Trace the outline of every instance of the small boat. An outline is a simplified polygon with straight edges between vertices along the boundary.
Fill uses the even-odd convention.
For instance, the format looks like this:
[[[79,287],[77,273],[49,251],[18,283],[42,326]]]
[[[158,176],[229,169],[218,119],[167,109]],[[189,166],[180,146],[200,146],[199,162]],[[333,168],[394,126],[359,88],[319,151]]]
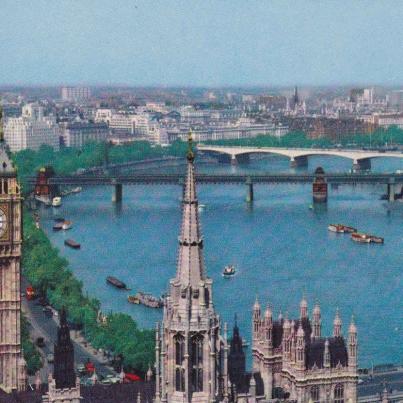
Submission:
[[[73,193],[78,193],[82,191],[82,187],[79,186],[74,188],[70,191]]]
[[[62,228],[63,230],[67,230],[72,228],[72,222],[67,220],[62,223]]]
[[[341,233],[352,233],[357,232],[357,229],[352,227],[341,224],[331,224],[328,226],[328,230],[332,232]]]
[[[234,266],[232,265],[228,265],[227,267],[226,265],[223,271],[223,276],[225,277],[229,277],[235,275],[236,271]]]
[[[80,244],[75,241],[71,239],[66,239],[64,242],[65,245],[75,249],[79,249],[81,246]]]
[[[57,196],[52,199],[52,206],[55,207],[60,207],[62,203],[62,201],[61,197]]]
[[[207,206],[204,204],[199,204],[198,207],[198,212],[203,212],[205,207]]]
[[[127,288],[125,283],[112,276],[108,276],[106,279],[106,282],[115,287],[121,289],[126,289],[127,291]]]
[[[129,302],[137,304],[142,304],[148,307],[153,308],[162,308],[163,306],[163,299],[161,298],[154,297],[153,295],[146,293],[142,292],[138,292],[136,295],[128,297]]]
[[[54,217],[54,222],[58,222],[61,223],[59,222],[63,223],[65,220],[65,218],[61,217],[56,217],[55,219]]]
[[[355,232],[351,234],[351,239],[356,242],[361,243],[370,243],[371,241],[371,236],[367,234]]]
[[[140,301],[137,295],[129,295],[127,299],[128,299],[128,302],[135,304],[140,304]]]
[[[384,243],[384,238],[372,235],[370,235],[371,239],[372,244],[373,243],[382,244]]]
[[[63,227],[63,223],[59,222],[53,225],[53,230],[56,231],[60,231]]]

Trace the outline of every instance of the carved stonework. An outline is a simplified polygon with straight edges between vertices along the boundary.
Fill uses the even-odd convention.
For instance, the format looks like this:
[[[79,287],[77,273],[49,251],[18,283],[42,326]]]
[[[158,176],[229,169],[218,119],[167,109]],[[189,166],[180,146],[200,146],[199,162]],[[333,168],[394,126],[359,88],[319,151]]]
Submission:
[[[25,390],[26,384],[26,366],[21,352],[20,329],[21,293],[20,287],[21,275],[20,262],[21,258],[22,222],[22,215],[21,211],[22,205],[15,171],[2,143],[0,142],[0,267],[0,388],[9,393],[15,390]]]

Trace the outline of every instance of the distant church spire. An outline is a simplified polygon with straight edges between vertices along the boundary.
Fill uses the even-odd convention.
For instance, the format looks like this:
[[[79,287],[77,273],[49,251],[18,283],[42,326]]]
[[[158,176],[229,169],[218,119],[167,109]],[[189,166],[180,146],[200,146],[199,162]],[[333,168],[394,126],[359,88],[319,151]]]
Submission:
[[[63,307],[60,314],[60,326],[58,330],[57,341],[54,347],[54,371],[53,376],[55,380],[57,389],[72,388],[76,386],[76,378],[74,370],[74,349],[70,337],[70,333],[67,321],[65,308]]]
[[[192,136],[190,131],[188,141],[188,145],[187,158],[188,162],[187,167],[187,173],[183,197],[182,225],[179,240],[178,264],[176,277],[184,288],[190,286],[194,289],[198,289],[200,281],[205,279],[203,255],[202,253],[203,243],[199,225],[198,208],[198,203],[196,191],[194,167],[194,153],[192,147]]]

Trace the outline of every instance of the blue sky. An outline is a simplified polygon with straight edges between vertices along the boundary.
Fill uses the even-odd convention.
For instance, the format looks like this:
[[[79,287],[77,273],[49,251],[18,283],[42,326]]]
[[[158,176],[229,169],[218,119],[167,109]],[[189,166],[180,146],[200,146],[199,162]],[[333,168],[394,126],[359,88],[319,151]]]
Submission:
[[[343,0],[338,1],[268,0],[183,0],[129,0],[54,0],[0,0],[0,84],[100,84],[212,86],[229,85],[262,85],[277,86],[297,84],[325,85],[334,84],[403,84],[403,1],[383,0],[373,1]]]

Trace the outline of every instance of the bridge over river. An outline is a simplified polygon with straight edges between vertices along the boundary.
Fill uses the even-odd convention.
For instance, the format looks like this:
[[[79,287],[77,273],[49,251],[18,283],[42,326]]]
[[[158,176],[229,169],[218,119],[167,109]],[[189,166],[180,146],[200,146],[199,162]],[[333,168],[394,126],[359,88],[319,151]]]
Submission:
[[[267,147],[245,147],[204,145],[198,144],[197,149],[203,153],[209,153],[217,155],[222,162],[226,161],[235,164],[239,162],[247,161],[250,154],[273,154],[283,156],[289,158],[292,167],[302,166],[306,166],[310,156],[336,156],[350,159],[353,163],[353,170],[362,170],[371,168],[371,159],[376,158],[399,158],[403,159],[403,152],[397,151],[391,151],[387,152],[379,151],[360,150],[334,149],[295,148]]]
[[[122,201],[122,189],[123,185],[183,185],[184,181],[184,174],[175,173],[169,174],[150,174],[137,172],[125,175],[89,174],[65,176],[54,176],[47,179],[47,183],[37,184],[38,177],[32,177],[28,178],[27,182],[36,187],[35,194],[41,194],[41,190],[44,186],[48,187],[69,186],[95,186],[104,185],[114,186],[113,201]],[[253,184],[265,184],[300,183],[305,184],[310,183],[314,183],[318,176],[317,174],[304,173],[290,174],[286,173],[246,174],[206,174],[198,173],[195,178],[199,184],[242,184],[247,185],[249,202],[253,199]],[[360,184],[375,185],[386,185],[386,190],[389,201],[394,201],[396,193],[403,184],[403,174],[357,173],[353,174],[347,173],[323,173],[320,178],[327,184],[344,185],[356,185]]]

